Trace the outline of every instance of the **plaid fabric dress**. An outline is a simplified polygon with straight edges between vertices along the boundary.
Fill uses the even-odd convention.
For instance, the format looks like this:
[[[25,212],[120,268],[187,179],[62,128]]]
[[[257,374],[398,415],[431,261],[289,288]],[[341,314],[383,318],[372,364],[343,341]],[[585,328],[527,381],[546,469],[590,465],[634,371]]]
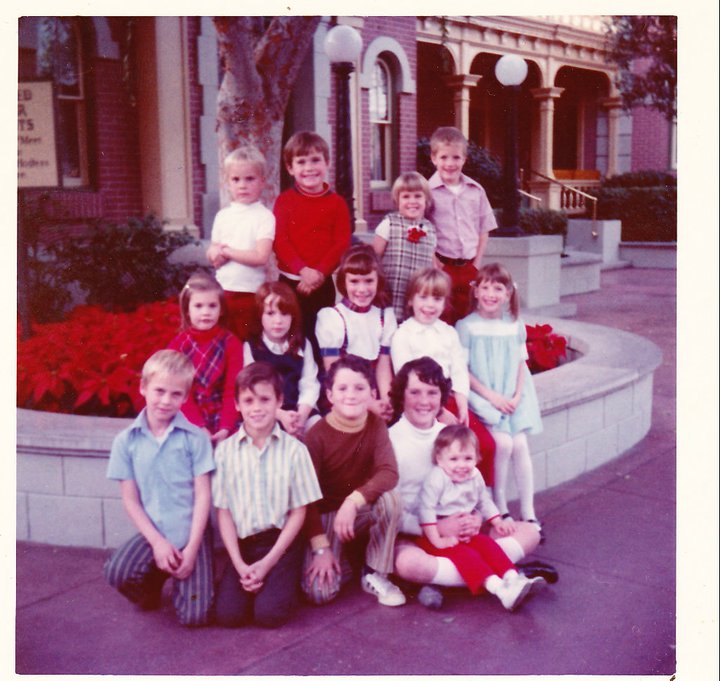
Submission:
[[[213,434],[220,428],[226,390],[226,374],[228,370],[228,343],[234,341],[239,347],[239,342],[226,330],[218,326],[208,331],[197,331],[192,329],[182,332],[169,346],[183,353],[191,360],[195,368],[195,374],[191,390],[191,398],[201,414],[203,425]]]
[[[405,295],[408,282],[415,271],[432,266],[437,240],[434,226],[429,220],[423,219],[418,222],[409,220],[397,213],[389,213],[385,219],[389,224],[387,245],[382,258],[383,269],[392,298],[392,304],[399,325],[405,318]]]

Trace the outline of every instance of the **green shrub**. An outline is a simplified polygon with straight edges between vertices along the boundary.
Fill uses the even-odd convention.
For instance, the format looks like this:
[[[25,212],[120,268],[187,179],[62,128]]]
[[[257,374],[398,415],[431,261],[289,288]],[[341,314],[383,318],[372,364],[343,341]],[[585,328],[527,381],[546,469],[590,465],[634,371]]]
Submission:
[[[652,241],[665,242],[677,240],[677,192],[675,186],[638,186],[634,187],[606,187],[590,192],[598,197],[597,214],[598,219],[618,219],[622,221],[622,241]]]
[[[620,174],[604,179],[602,183],[602,188],[625,187],[674,187],[677,183],[677,178],[672,174],[660,171],[648,170],[642,170]]]
[[[486,149],[471,141],[468,144],[467,160],[463,168],[463,173],[483,186],[492,206],[500,206],[503,200],[502,191],[502,167],[498,159]],[[417,145],[417,171],[428,179],[435,171],[431,159],[429,138],[419,138]]]
[[[141,304],[164,299],[178,291],[196,265],[169,263],[168,258],[177,248],[196,242],[186,229],[179,231],[166,231],[159,220],[152,215],[145,218],[132,218],[122,225],[99,221],[90,231],[87,237],[74,238],[46,247],[51,257],[55,280],[69,287],[74,283],[85,293],[87,304],[99,306],[109,311],[132,310]]]
[[[519,227],[527,234],[563,235],[564,238],[567,234],[568,218],[565,212],[549,209],[521,209],[519,213]]]

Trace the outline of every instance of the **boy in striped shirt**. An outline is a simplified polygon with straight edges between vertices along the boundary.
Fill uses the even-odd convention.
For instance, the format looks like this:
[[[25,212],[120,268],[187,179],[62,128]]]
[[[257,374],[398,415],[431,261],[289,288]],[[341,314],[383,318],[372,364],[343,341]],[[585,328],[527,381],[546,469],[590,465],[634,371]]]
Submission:
[[[304,444],[281,429],[276,421],[276,412],[283,399],[282,380],[274,367],[264,362],[254,362],[238,373],[236,385],[236,406],[244,421],[237,433],[220,443],[215,451],[216,473],[212,482],[212,493],[220,535],[231,560],[218,586],[216,606],[217,621],[221,626],[238,627],[253,621],[265,627],[278,627],[287,620],[296,604],[304,551],[299,532],[304,522],[307,505],[322,497],[312,461]]]

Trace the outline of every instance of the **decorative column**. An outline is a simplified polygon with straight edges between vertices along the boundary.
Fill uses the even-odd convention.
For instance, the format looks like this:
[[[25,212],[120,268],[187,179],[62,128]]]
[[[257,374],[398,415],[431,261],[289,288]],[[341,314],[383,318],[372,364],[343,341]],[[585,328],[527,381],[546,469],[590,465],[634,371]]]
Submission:
[[[461,130],[466,139],[469,139],[470,99],[471,88],[475,87],[482,77],[481,75],[471,74],[462,74],[445,77],[445,83],[454,91],[455,123],[456,127]]]
[[[608,117],[608,160],[606,176],[610,177],[618,173],[619,138],[620,128],[619,122],[622,111],[622,100],[618,97],[610,97],[600,101],[601,105],[607,109]]]
[[[539,117],[537,135],[537,145],[534,149],[532,164],[534,170],[550,178],[554,178],[553,167],[553,136],[554,114],[554,101],[560,97],[565,88],[550,87],[546,88],[537,88],[530,91],[539,105]],[[560,187],[537,176],[531,176],[528,181],[532,193],[543,198],[542,208],[560,209]]]

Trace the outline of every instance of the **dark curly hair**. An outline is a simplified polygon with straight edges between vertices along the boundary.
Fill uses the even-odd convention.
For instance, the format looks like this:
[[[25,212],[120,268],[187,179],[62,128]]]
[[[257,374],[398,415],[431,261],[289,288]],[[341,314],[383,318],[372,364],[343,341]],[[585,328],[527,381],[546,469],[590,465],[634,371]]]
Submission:
[[[408,382],[410,373],[414,372],[420,381],[438,387],[441,393],[441,407],[445,406],[448,400],[452,386],[452,381],[444,376],[442,369],[436,361],[426,356],[405,363],[393,378],[390,390],[390,398],[393,409],[392,423],[398,420],[403,412],[404,402],[404,395]]]

